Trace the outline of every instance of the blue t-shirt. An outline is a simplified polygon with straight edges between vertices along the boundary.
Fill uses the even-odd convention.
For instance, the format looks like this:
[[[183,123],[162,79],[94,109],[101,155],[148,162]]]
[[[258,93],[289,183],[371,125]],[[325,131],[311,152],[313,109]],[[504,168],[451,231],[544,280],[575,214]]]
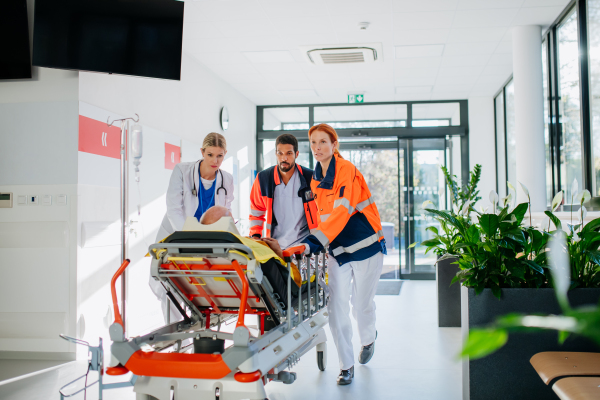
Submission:
[[[198,207],[195,213],[194,217],[199,221],[203,214],[211,207],[215,205],[215,192],[216,178],[212,185],[209,189],[205,189],[203,184],[200,182],[200,189],[198,192],[198,198],[199,202]]]

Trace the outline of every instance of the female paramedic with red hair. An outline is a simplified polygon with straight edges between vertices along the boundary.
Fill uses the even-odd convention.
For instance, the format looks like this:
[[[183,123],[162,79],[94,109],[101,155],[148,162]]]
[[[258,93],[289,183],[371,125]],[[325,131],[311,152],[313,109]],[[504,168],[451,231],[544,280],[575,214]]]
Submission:
[[[310,185],[319,211],[320,223],[304,241],[308,252],[314,253],[329,245],[329,280],[330,300],[328,308],[330,315],[329,323],[340,361],[341,372],[337,379],[338,385],[346,385],[351,383],[354,376],[354,356],[352,344],[352,329],[349,303],[351,300],[353,314],[358,324],[361,347],[359,362],[364,365],[373,357],[376,334],[376,309],[374,298],[383,263],[383,257],[386,252],[380,217],[364,177],[352,163],[342,158],[338,150],[339,145],[336,131],[326,123],[312,126],[308,133],[312,153],[318,162]]]

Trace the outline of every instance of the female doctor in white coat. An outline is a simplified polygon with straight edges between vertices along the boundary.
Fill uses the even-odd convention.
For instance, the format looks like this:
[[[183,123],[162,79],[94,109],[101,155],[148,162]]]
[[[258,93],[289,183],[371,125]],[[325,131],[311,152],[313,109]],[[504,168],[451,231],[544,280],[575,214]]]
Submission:
[[[223,135],[216,133],[210,133],[204,139],[201,151],[203,159],[197,161],[177,164],[172,172],[166,197],[167,207],[167,212],[163,220],[156,239],[158,242],[176,231],[182,230],[185,220],[189,217],[195,216],[199,220],[206,210],[214,205],[226,206],[231,212],[231,204],[234,198],[233,176],[220,168],[226,154],[226,140]]]
[[[156,239],[157,243],[176,231],[181,231],[187,217],[195,217],[199,220],[206,210],[215,205],[225,206],[231,211],[231,204],[234,199],[234,193],[233,176],[220,168],[226,154],[226,140],[224,136],[213,132],[205,137],[201,149],[203,158],[195,162],[188,162],[177,164],[172,172],[166,197],[167,207],[167,212],[160,227]],[[167,319],[167,295],[161,284],[150,277],[150,286],[155,295],[161,300],[165,321],[175,322],[181,318],[175,306],[170,305],[170,319]]]

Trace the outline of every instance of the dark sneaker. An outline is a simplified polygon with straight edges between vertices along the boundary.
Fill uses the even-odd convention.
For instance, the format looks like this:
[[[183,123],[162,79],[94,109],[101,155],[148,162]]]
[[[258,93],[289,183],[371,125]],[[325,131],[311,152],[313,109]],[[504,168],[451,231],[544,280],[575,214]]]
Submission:
[[[351,384],[354,376],[354,367],[350,367],[352,368],[345,370],[341,370],[341,371],[337,379],[337,384],[340,385],[347,385]]]
[[[374,354],[375,346],[375,342],[365,346],[362,346],[361,349],[359,356],[359,363],[362,364],[366,364],[370,361]],[[377,337],[377,331],[376,333],[376,339]]]

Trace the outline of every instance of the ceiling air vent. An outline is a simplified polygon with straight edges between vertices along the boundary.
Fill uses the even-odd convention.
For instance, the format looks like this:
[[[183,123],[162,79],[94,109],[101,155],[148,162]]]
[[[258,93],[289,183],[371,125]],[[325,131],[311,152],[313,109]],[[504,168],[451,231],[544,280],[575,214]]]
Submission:
[[[320,65],[362,63],[370,63],[380,61],[381,57],[381,44],[372,44],[366,45],[363,44],[359,45],[348,45],[332,47],[318,46],[300,46],[312,64]]]

